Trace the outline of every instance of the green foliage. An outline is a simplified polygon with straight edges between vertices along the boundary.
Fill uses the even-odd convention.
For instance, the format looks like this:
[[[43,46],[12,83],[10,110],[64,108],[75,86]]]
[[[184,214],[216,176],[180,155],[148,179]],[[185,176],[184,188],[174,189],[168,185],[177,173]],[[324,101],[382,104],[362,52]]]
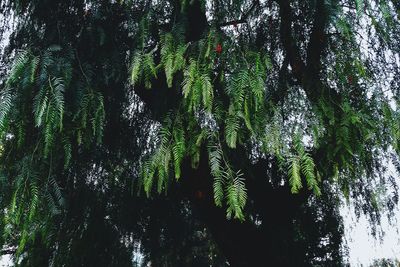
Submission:
[[[171,150],[172,148],[173,162],[174,168],[175,178],[178,179],[181,177],[181,164],[186,152],[185,143],[185,131],[183,130],[183,126],[181,121],[179,117],[176,120],[172,135],[173,135],[173,141],[174,141]]]
[[[18,247],[16,254],[17,257],[20,257],[25,248],[27,242],[34,240],[40,234],[45,234],[50,235],[48,221],[49,217],[59,213],[59,209],[64,206],[61,190],[54,179],[49,177],[43,181],[39,176],[39,172],[33,168],[32,156],[25,156],[18,165],[18,173],[12,185],[13,191],[11,202],[4,219],[6,226],[5,237],[9,238],[13,237],[16,231],[20,233]],[[40,221],[39,218],[47,218],[43,221]]]
[[[232,168],[224,155],[221,144],[212,133],[209,138],[208,147],[208,156],[211,173],[214,178],[213,184],[214,200],[216,205],[220,207],[223,205],[223,200],[226,199],[227,209],[227,218],[231,218],[233,217],[237,219],[244,220],[245,218],[243,211],[247,200],[247,194],[243,174],[240,170],[235,172]]]
[[[82,135],[84,130],[91,129],[91,134],[88,136],[93,136],[97,143],[101,143],[102,138],[103,134],[103,130],[105,115],[104,103],[102,94],[91,89],[87,89],[87,93],[84,94],[81,100],[78,112],[77,111],[75,119],[80,121],[80,128],[77,133],[77,140],[79,144],[82,143]]]
[[[0,98],[0,131],[3,132],[4,132],[4,128],[6,127],[7,121],[7,116],[12,107],[13,103],[14,97],[10,88],[6,89],[4,89],[1,91]]]
[[[152,52],[152,51],[148,53],[136,52],[135,52],[132,60],[131,67],[131,80],[132,84],[134,84],[139,81],[144,80],[144,85],[145,83],[146,88],[151,88],[151,79],[157,77],[157,70],[153,59]]]
[[[12,193],[5,213],[4,222],[6,230],[4,234],[4,238],[18,240],[17,258],[22,257],[27,245],[44,236],[51,238],[53,229],[52,224],[65,208],[64,194],[55,177],[55,172],[59,166],[55,159],[61,154],[60,166],[65,170],[69,169],[71,163],[73,146],[83,142],[87,144],[95,139],[99,144],[102,139],[105,116],[104,100],[101,93],[91,90],[81,95],[75,102],[67,101],[65,95],[72,92],[76,92],[76,88],[88,82],[88,76],[81,77],[86,81],[73,83],[71,63],[74,59],[71,52],[58,46],[51,46],[38,53],[26,50],[17,56],[11,69],[4,87],[1,91],[0,120],[0,130],[1,144],[15,153],[13,160],[16,164],[11,166],[7,158],[2,156],[0,168],[11,182],[8,186]],[[87,128],[91,129],[82,141],[82,132]],[[70,143],[77,136],[77,143]],[[16,140],[17,146],[10,145]],[[65,125],[75,125],[66,129]],[[29,129],[30,133],[25,132]]]
[[[289,182],[291,186],[291,192],[294,193],[298,193],[302,186],[300,170],[300,159],[297,157],[293,157],[292,160],[291,164],[289,168]]]
[[[23,51],[18,54],[12,67],[7,79],[6,84],[10,87],[14,86],[16,84],[21,81],[22,76],[28,69],[26,65],[27,65],[30,58],[30,53],[27,51]],[[29,69],[31,75],[25,78],[31,78],[29,79],[32,83],[33,82],[34,72],[36,68],[36,66],[32,64],[33,68]]]
[[[273,192],[287,187],[293,194],[308,189],[320,198],[311,198],[322,209],[328,209],[323,200],[336,206],[328,193],[339,187],[343,196],[356,198],[357,209],[370,214],[373,222],[378,222],[381,202],[393,209],[396,196],[390,201],[383,201],[378,198],[393,188],[385,177],[385,159],[389,154],[397,167],[400,150],[398,45],[399,41],[399,4],[395,1],[294,1],[288,6],[283,0],[264,5],[258,1],[74,1],[5,1],[0,2],[5,21],[15,14],[15,27],[0,31],[1,38],[10,29],[12,42],[4,52],[4,76],[0,83],[0,166],[3,179],[0,198],[5,220],[6,242],[18,247],[21,255],[35,247],[41,236],[51,238],[50,225],[68,225],[58,217],[65,211],[64,196],[72,203],[77,193],[83,202],[89,184],[97,195],[104,197],[104,211],[99,211],[88,204],[77,217],[84,218],[118,210],[120,206],[108,203],[120,197],[119,192],[132,187],[121,182],[123,175],[130,179],[140,172],[136,159],[141,158],[141,184],[148,197],[153,191],[166,192],[174,180],[185,179],[187,169],[205,168],[200,173],[210,172],[215,204],[226,209],[227,217],[255,223],[260,214],[252,186],[247,193],[246,183],[265,182]],[[291,212],[296,241],[309,238],[297,228],[299,211]],[[144,127],[131,134],[133,126],[136,121],[143,121]],[[54,251],[62,240],[54,238],[50,243]],[[70,231],[67,235],[83,237],[82,232]],[[86,218],[82,227],[71,226],[73,230],[89,227]],[[63,219],[74,222],[76,218],[68,213]],[[266,229],[266,218],[261,218],[263,226],[256,229]],[[254,171],[260,164],[264,173]],[[308,251],[297,252],[310,258]],[[328,213],[338,216],[334,207]],[[295,243],[282,237],[282,243]],[[118,227],[119,237],[126,233]],[[157,141],[149,138],[157,132]],[[67,249],[73,249],[66,237]],[[374,192],[377,185],[385,189]],[[114,194],[105,198],[107,190]],[[115,222],[115,217],[103,223]],[[208,169],[202,164],[208,160]],[[13,65],[8,61],[15,57]],[[133,86],[127,86],[128,79]]]
[[[233,216],[238,219],[244,220],[243,209],[245,205],[247,200],[247,195],[243,175],[240,171],[234,173],[230,170],[224,174],[228,177],[225,179],[230,180],[229,186],[228,184],[227,189],[226,195],[228,208],[227,209],[227,217],[230,218]]]
[[[184,79],[182,83],[182,89],[185,100],[185,104],[187,107],[189,112],[197,112],[200,108],[204,108],[207,112],[211,113],[213,102],[213,87],[209,75],[205,69],[205,66],[202,67],[195,59],[191,59],[189,65],[184,72]]]
[[[63,127],[64,101],[64,95],[63,97],[64,89],[64,83],[61,78],[57,78],[51,79],[49,75],[48,82],[48,86],[44,86],[39,89],[39,91],[35,97],[33,104],[35,123],[36,127],[42,128],[44,132],[45,156],[47,156],[53,144],[55,132],[57,131],[57,127],[61,131]]]
[[[319,186],[320,177],[317,173],[315,164],[310,154],[306,152],[300,141],[295,141],[295,155],[282,151],[283,140],[278,137],[279,133],[266,131],[269,126],[267,112],[265,79],[270,63],[268,57],[256,52],[239,53],[237,66],[233,75],[222,76],[222,90],[213,86],[215,67],[211,62],[216,60],[216,55],[211,56],[210,49],[214,32],[210,31],[206,38],[198,42],[200,52],[204,57],[193,58],[190,53],[183,57],[189,44],[184,46],[180,42],[179,35],[172,33],[162,34],[160,38],[161,48],[161,59],[160,65],[164,67],[168,85],[170,88],[175,74],[183,71],[182,86],[182,108],[173,115],[167,115],[160,130],[159,146],[142,166],[142,176],[145,192],[149,195],[153,186],[153,180],[157,176],[157,191],[160,192],[167,189],[168,179],[173,169],[176,179],[180,179],[182,159],[187,156],[192,157],[192,162],[199,162],[200,151],[203,135],[198,136],[200,142],[195,142],[184,136],[191,136],[186,131],[203,131],[205,127],[200,124],[199,112],[204,111],[211,115],[217,126],[211,126],[211,132],[215,131],[213,127],[224,129],[224,140],[229,148],[234,149],[243,144],[242,140],[247,134],[274,147],[267,152],[277,157],[281,163],[286,160],[290,163],[288,170],[290,187],[294,194],[302,188],[301,176],[304,176],[308,189],[313,191],[317,196],[321,194]],[[222,206],[225,198],[228,206],[227,211],[228,217],[244,219],[243,210],[246,198],[244,186],[244,180],[240,171],[235,172],[230,168],[229,158],[225,156],[218,137],[208,134],[209,149],[208,154],[211,171],[213,177],[214,199],[217,206]],[[133,84],[138,84],[146,69],[151,73],[151,69],[144,60],[144,55],[136,51],[131,68],[131,80]],[[219,103],[225,99],[229,99],[229,105],[227,109],[220,109]],[[150,79],[145,78],[145,87],[150,88],[146,84]],[[153,51],[145,56],[151,56]],[[151,77],[157,77],[154,72]]]
[[[263,61],[263,57],[258,53],[253,52],[249,52],[241,58],[244,63],[233,75],[228,81],[228,85],[226,88],[226,92],[230,99],[230,103],[229,111],[231,115],[242,118],[247,129],[253,134],[260,136],[264,135],[265,118],[264,114],[266,102],[265,99],[265,91],[266,93],[265,82],[268,62],[267,61],[267,56]],[[233,124],[229,128],[235,128]]]
[[[160,39],[161,47],[161,63],[164,68],[167,81],[168,87],[172,87],[173,77],[175,73],[181,70],[185,67],[186,60],[185,59],[185,53],[188,45],[180,44],[179,42],[182,38],[181,33],[176,28],[175,36],[171,33],[166,33],[162,35]]]
[[[221,207],[223,202],[224,196],[224,192],[225,180],[223,162],[223,153],[222,149],[218,146],[214,145],[209,145],[208,150],[209,157],[209,161],[211,172],[214,178],[213,186],[214,198],[215,204],[220,207]]]
[[[289,182],[291,186],[291,192],[296,193],[302,188],[301,175],[304,175],[307,185],[308,189],[313,191],[316,196],[320,195],[321,193],[320,189],[318,185],[320,181],[319,175],[317,175],[314,161],[310,154],[306,152],[302,142],[298,134],[294,139],[294,146],[296,154],[292,159],[291,165],[289,169]]]
[[[134,55],[132,59],[131,66],[131,82],[134,84],[138,82],[142,74],[142,63],[143,57],[141,53],[142,52],[137,51]]]
[[[176,179],[180,179],[181,169],[181,163],[186,153],[185,149],[184,134],[181,123],[178,116],[174,121],[169,117],[167,117],[164,122],[166,126],[161,128],[158,135],[159,141],[159,147],[147,161],[145,161],[142,167],[142,176],[144,189],[147,195],[149,196],[152,190],[154,176],[157,176],[157,190],[160,194],[163,190],[167,190],[170,167],[174,170]]]
[[[236,145],[238,137],[238,133],[240,125],[239,124],[238,118],[234,116],[231,116],[226,119],[225,132],[225,138],[227,145],[231,148],[236,148]]]

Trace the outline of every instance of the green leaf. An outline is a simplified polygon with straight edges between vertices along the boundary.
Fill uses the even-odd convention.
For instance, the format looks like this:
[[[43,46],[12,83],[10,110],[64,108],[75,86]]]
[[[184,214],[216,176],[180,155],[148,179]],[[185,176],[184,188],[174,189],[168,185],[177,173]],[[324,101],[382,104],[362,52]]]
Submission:
[[[305,152],[301,160],[301,170],[306,179],[307,184],[309,190],[313,190],[315,195],[320,195],[321,193],[318,185],[318,181],[315,174],[316,170],[315,169],[315,164],[313,160],[309,154]]]
[[[235,116],[230,116],[226,119],[225,124],[225,139],[228,146],[228,147],[232,148],[236,148],[236,146],[238,135],[239,128],[240,126],[238,118]]]
[[[213,87],[211,83],[211,80],[209,76],[204,74],[204,75],[201,76],[202,90],[202,96],[203,104],[206,110],[211,113],[213,100]]]
[[[229,219],[233,217],[240,220],[244,220],[244,215],[243,210],[247,200],[247,192],[245,186],[243,175],[240,171],[233,173],[229,169],[225,176],[227,179],[232,178],[231,183],[228,185],[227,190],[226,199],[227,197],[227,218]]]
[[[300,161],[299,157],[295,156],[293,158],[292,156],[291,163],[289,169],[288,176],[289,174],[289,183],[291,187],[291,192],[294,193],[298,193],[299,191],[302,187],[301,177],[300,170]]]
[[[131,68],[131,75],[130,79],[132,84],[135,85],[139,80],[142,74],[142,68],[143,56],[141,52],[140,51],[136,51],[132,59]]]
[[[5,126],[8,115],[10,111],[13,106],[15,97],[11,89],[7,88],[5,89],[3,89],[0,93],[0,134],[2,130],[3,131]],[[0,135],[1,137],[1,133]]]

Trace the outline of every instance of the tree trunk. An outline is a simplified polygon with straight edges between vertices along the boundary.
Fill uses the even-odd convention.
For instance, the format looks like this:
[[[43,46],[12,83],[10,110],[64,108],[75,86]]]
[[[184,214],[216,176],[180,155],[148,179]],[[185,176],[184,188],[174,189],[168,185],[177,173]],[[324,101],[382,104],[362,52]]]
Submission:
[[[246,170],[246,185],[248,189],[248,209],[252,209],[252,217],[243,222],[235,219],[227,220],[226,215],[226,207],[219,208],[214,203],[212,186],[213,182],[208,163],[207,153],[203,150],[198,168],[193,170],[188,159],[182,166],[182,179],[171,189],[177,197],[187,198],[192,202],[194,210],[207,226],[220,249],[229,262],[231,266],[302,266],[305,261],[305,255],[299,255],[295,253],[295,248],[293,244],[294,235],[293,220],[301,205],[308,197],[307,193],[296,195],[291,194],[288,186],[274,186],[269,181],[265,162],[254,166],[241,154],[240,160],[245,161],[240,164]],[[158,90],[147,90],[143,87],[135,87],[136,92],[150,109],[156,120],[160,118],[165,111],[176,105],[180,101],[181,95],[171,90],[160,90],[167,87],[164,79],[159,79]],[[194,0],[187,9],[187,14],[177,13],[177,21],[181,19],[186,26],[187,31],[186,40],[188,42],[200,39],[208,26],[204,10],[201,6],[200,1]],[[178,2],[176,10],[181,10],[180,4]]]

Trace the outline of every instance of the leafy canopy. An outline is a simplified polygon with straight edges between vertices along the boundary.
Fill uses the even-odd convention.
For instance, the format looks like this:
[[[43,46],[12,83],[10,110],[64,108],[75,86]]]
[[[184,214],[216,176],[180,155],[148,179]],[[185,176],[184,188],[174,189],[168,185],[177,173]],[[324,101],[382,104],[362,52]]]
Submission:
[[[68,208],[65,202],[66,195],[72,200],[77,188],[83,188],[95,177],[105,173],[113,176],[141,177],[134,182],[149,196],[168,190],[175,180],[190,179],[188,169],[198,169],[202,160],[208,161],[207,173],[212,176],[213,199],[216,205],[225,209],[228,218],[253,220],[246,208],[255,201],[246,186],[254,180],[265,179],[276,188],[287,188],[293,194],[303,194],[308,189],[318,198],[333,192],[356,201],[357,210],[367,212],[375,222],[379,222],[380,212],[386,208],[392,209],[398,198],[392,177],[386,175],[385,161],[389,161],[400,170],[399,57],[399,1],[358,0],[274,1],[107,1],[103,4],[96,1],[13,1],[3,0],[1,6],[5,21],[15,15],[14,24],[1,30],[2,37],[7,30],[13,33],[5,54],[12,59],[4,58],[4,75],[0,88],[0,160],[3,239],[18,246],[18,256],[40,236],[55,247],[56,242],[51,233]],[[132,123],[129,117],[146,122],[143,131],[129,138]],[[250,169],[261,161],[274,175],[253,175]]]

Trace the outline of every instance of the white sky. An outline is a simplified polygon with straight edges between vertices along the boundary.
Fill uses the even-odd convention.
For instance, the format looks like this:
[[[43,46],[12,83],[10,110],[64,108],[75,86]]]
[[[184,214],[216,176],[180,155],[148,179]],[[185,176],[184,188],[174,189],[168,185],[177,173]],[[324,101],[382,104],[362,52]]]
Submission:
[[[370,224],[365,216],[361,216],[358,221],[354,211],[354,207],[351,203],[348,205],[344,205],[341,209],[341,215],[343,216],[345,229],[345,239],[347,242],[349,249],[349,261],[352,266],[369,266],[374,259],[396,259],[400,261],[400,215],[399,204],[395,209],[393,218],[391,216],[391,223],[389,223],[387,215],[383,211],[381,226],[384,233],[382,240],[375,239],[371,234]],[[389,168],[385,171],[387,176],[391,175],[396,178],[395,181],[398,187],[398,192],[400,196],[400,175],[396,170],[392,162],[388,158],[382,162]]]
[[[0,259],[0,267],[7,267],[12,266],[11,263],[10,256],[6,255],[4,257],[3,255]]]
[[[383,218],[382,227],[385,233],[382,243],[370,235],[369,223],[365,217],[361,217],[358,223],[353,212],[350,208],[342,208],[342,214],[344,218],[345,230],[345,237],[348,241],[349,249],[349,259],[351,266],[369,266],[374,259],[379,259],[383,258],[396,259],[400,260],[400,236],[398,227],[400,220],[400,212],[397,208],[393,221],[393,225],[389,225],[386,215]]]

